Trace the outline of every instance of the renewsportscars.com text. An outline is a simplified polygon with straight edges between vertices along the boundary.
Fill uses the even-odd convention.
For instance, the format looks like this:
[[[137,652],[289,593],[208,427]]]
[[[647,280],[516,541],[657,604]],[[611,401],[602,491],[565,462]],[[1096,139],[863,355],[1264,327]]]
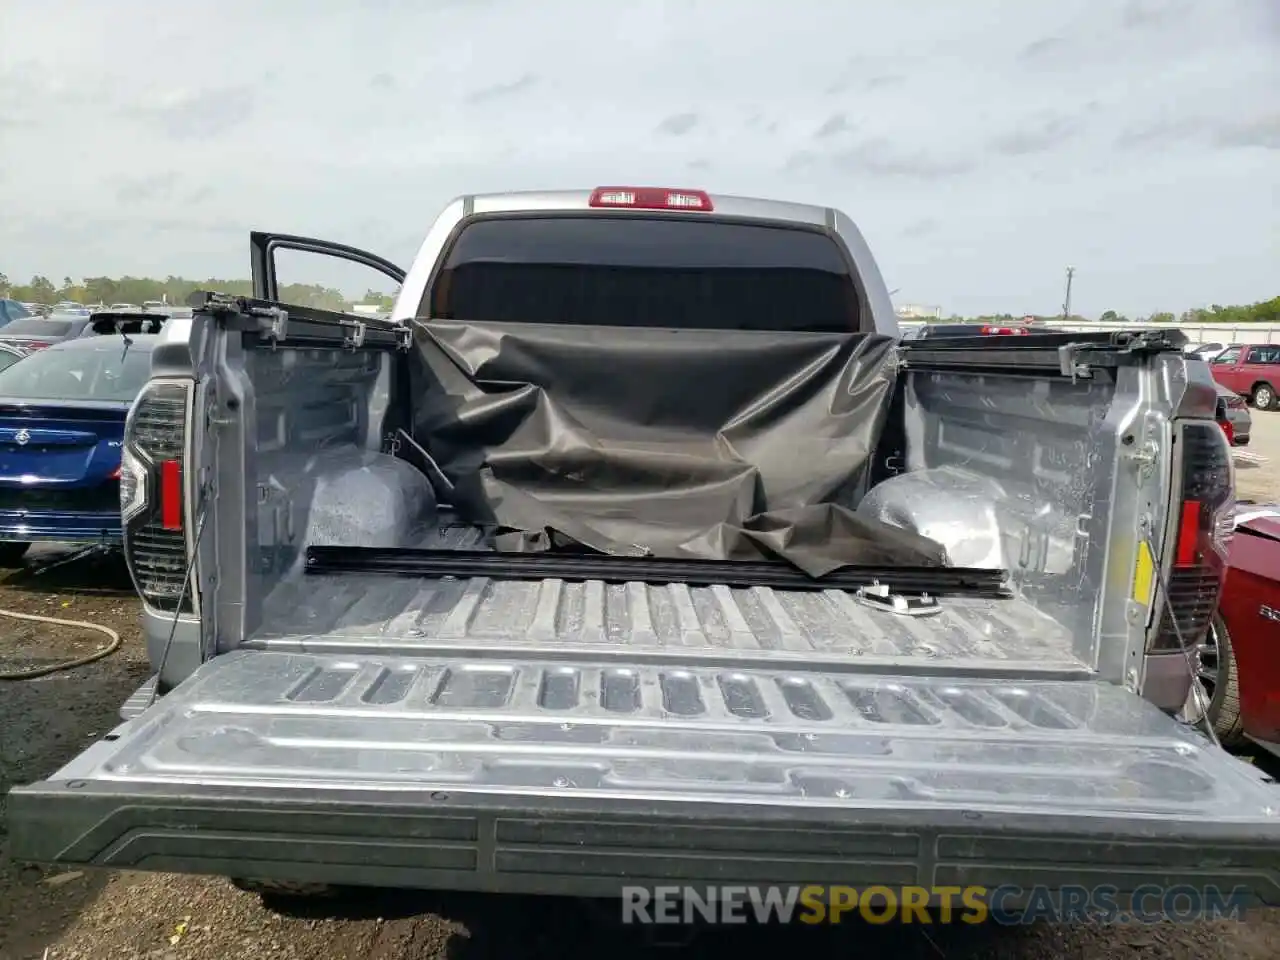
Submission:
[[[1252,902],[1244,889],[1222,891],[1215,887],[1147,885],[1125,893],[1111,886],[1047,888],[997,887],[870,887],[809,885],[793,886],[624,887],[621,906],[624,924],[695,924],[789,923],[832,924],[857,920],[869,923],[947,923],[1023,925],[1039,922],[1114,924],[1190,923],[1211,919],[1244,920],[1245,907]]]

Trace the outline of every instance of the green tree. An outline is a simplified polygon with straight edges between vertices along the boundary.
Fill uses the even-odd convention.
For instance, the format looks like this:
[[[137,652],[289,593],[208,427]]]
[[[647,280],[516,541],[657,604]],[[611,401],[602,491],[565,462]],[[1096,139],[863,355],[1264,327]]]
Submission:
[[[369,288],[359,302],[363,304],[371,305],[376,304],[382,310],[389,311],[394,308],[395,300],[395,295],[382,293]]]
[[[83,283],[87,300],[94,303],[101,303],[109,305],[120,301],[117,295],[117,282],[107,277],[86,277]]]
[[[35,275],[29,285],[31,293],[30,300],[47,305],[51,305],[57,301],[57,290],[49,279],[42,275]]]
[[[8,276],[2,272],[0,272],[0,298],[8,298],[10,294],[11,286]]]

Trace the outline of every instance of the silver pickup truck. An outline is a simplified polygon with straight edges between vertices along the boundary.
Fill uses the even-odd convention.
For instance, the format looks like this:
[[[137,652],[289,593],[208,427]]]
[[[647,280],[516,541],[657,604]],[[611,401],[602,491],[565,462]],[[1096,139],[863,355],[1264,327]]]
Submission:
[[[13,855],[22,860],[224,875],[264,890],[350,884],[602,896],[631,883],[820,883],[942,886],[1212,884],[1280,904],[1280,789],[1178,718],[1195,693],[1196,651],[1218,600],[1234,479],[1209,373],[1169,331],[958,338],[902,343],[882,276],[855,224],[836,210],[684,191],[621,188],[463,197],[444,210],[408,272],[361,250],[289,235],[252,235],[253,298],[203,295],[192,316],[165,325],[150,381],[128,419],[121,491],[126,546],[155,677],[123,707],[124,723],[43,782],[15,789],[8,802]],[[381,271],[401,288],[389,322],[278,303],[277,251],[330,255]]]

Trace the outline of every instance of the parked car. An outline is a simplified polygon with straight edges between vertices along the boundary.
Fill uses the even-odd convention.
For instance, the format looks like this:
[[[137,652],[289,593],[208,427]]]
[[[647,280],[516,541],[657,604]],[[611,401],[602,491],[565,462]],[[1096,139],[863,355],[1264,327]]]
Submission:
[[[46,317],[34,316],[13,321],[0,329],[0,341],[20,346],[30,350],[44,349],[56,343],[81,337],[91,330],[92,314],[55,314]]]
[[[1234,446],[1248,445],[1250,441],[1252,421],[1246,400],[1220,383],[1216,383],[1218,397],[1215,418],[1224,431],[1230,443]]]
[[[0,329],[15,320],[32,316],[32,312],[21,302],[10,299],[0,298]]]
[[[171,323],[125,430],[124,555],[139,591],[153,677],[121,711],[128,721],[41,782],[14,788],[6,798],[13,859],[232,876],[249,889],[293,892],[350,884],[619,897],[628,883],[782,884],[853,869],[862,884],[1105,885],[1122,897],[1146,885],[1226,883],[1276,904],[1280,835],[1276,786],[1178,720],[1221,585],[1233,476],[1207,365],[1183,354],[1180,332],[1052,333],[901,342],[886,284],[857,226],[834,209],[678,190],[612,187],[597,190],[460,197],[437,219],[410,270],[344,245],[268,232],[251,235],[253,297],[204,297],[193,322]],[[389,323],[279,303],[278,250],[304,250],[371,267],[401,289]]]
[[[1209,712],[1216,734],[1225,747],[1238,747],[1251,740],[1280,757],[1280,551],[1280,505],[1241,504],[1236,508],[1234,533],[1230,545],[1227,574],[1220,606],[1200,654],[1199,679],[1208,696]]]
[[[110,305],[107,309],[113,312],[141,311],[142,308],[138,305],[129,303],[116,303]]]
[[[1210,360],[1210,369],[1216,381],[1248,399],[1259,410],[1272,410],[1280,408],[1277,392],[1280,388],[1280,344],[1234,344],[1225,348]]]
[[[155,336],[137,335],[129,338],[101,336],[66,341],[35,352],[0,371],[0,566],[17,564],[32,542],[81,542],[117,544],[121,541],[120,504],[120,473],[122,438],[127,411],[149,375]]]
[[[1208,361],[1225,349],[1226,344],[1215,342],[1207,343],[1188,343],[1184,349],[1187,353]]]

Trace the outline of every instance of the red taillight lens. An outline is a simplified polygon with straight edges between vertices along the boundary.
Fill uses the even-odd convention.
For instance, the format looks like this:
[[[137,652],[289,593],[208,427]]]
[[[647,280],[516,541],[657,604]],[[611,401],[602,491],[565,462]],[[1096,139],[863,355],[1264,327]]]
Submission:
[[[114,480],[119,480],[122,474],[121,467],[118,466],[109,476],[109,479]]]
[[[1195,566],[1200,555],[1201,525],[1201,517],[1204,505],[1197,501],[1189,500],[1182,503],[1176,543],[1174,568],[1185,568]]]
[[[980,328],[980,333],[984,335],[1026,335],[1030,332],[1024,327],[1018,327],[985,325]]]
[[[643,187],[600,187],[593,191],[589,200],[589,206],[597,208],[613,208],[659,210],[685,210],[707,212],[713,211],[712,199],[705,191],[665,188]]]
[[[1223,419],[1218,422],[1227,439],[1228,443],[1234,445],[1234,428],[1232,424],[1229,420]]]
[[[52,344],[51,343],[39,341],[26,341],[21,344],[26,348],[33,350],[48,348]]]
[[[182,474],[180,460],[166,460],[161,463],[161,504],[161,524],[163,529],[171,531],[179,531],[183,530],[182,513]]]

